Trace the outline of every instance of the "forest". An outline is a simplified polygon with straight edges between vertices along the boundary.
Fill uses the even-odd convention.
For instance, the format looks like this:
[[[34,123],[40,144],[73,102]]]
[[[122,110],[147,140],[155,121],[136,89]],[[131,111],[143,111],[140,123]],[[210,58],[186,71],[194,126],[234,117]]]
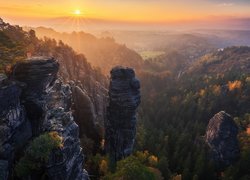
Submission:
[[[62,40],[46,37],[39,39],[34,30],[24,31],[18,26],[12,26],[6,23],[4,28],[0,32],[0,73],[7,72],[10,65],[23,60],[32,55],[55,56],[63,65],[60,74],[66,82],[72,79],[81,80],[79,68],[86,72],[82,81],[87,82],[86,88],[92,85],[92,78],[106,88],[108,87],[108,73],[111,67],[123,61],[122,65],[134,67],[141,84],[141,91],[142,101],[138,110],[137,131],[134,150],[132,155],[118,162],[114,172],[109,165],[109,158],[104,152],[103,148],[100,143],[98,148],[93,147],[94,140],[83,136],[81,140],[85,157],[85,167],[89,174],[91,179],[104,179],[149,180],[153,179],[192,180],[210,180],[214,179],[231,180],[250,180],[250,135],[249,131],[250,121],[250,46],[235,46],[227,47],[222,50],[210,46],[206,49],[207,43],[198,41],[195,45],[200,48],[194,52],[190,49],[186,52],[182,46],[178,46],[174,49],[164,49],[164,54],[144,60],[137,52],[117,43],[111,38],[99,39],[92,35],[87,35],[94,45],[88,48],[89,43],[82,47],[84,50],[75,49]],[[224,111],[232,116],[239,129],[238,138],[241,152],[240,158],[230,166],[222,170],[218,170],[210,158],[208,147],[204,141],[204,137],[209,120],[219,111]],[[197,56],[190,58],[191,54],[196,54],[201,51]],[[110,64],[106,66],[107,60],[110,60]],[[80,53],[86,52],[86,56]],[[75,68],[73,72],[69,68]]]

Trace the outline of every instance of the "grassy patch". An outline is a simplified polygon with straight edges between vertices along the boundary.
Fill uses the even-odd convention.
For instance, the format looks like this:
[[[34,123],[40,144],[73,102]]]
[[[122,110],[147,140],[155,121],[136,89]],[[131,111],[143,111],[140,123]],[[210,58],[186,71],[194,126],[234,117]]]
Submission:
[[[163,51],[143,51],[139,53],[142,57],[144,60],[152,58],[152,59],[157,57],[161,55],[164,55],[166,53]]]

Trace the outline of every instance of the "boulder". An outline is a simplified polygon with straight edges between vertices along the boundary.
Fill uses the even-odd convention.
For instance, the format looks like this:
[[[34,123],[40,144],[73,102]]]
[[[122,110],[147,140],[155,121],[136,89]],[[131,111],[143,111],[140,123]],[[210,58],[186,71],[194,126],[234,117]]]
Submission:
[[[228,114],[223,111],[220,112],[216,114],[215,114],[213,118],[211,119],[210,120],[206,131],[205,140],[210,150],[212,160],[214,161],[216,166],[219,171],[223,170],[227,167],[231,165],[239,158],[240,152],[237,136],[238,134],[238,128],[232,117]]]

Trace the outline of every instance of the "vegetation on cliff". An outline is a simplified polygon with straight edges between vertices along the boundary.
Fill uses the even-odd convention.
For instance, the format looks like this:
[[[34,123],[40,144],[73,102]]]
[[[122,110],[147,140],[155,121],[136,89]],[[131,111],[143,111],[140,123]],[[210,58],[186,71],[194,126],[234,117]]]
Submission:
[[[50,132],[41,135],[33,140],[29,145],[26,150],[24,155],[18,162],[15,167],[15,170],[18,177],[25,177],[37,171],[40,172],[45,166],[49,159],[50,155],[52,151],[62,147],[63,146],[62,142],[62,138],[60,136],[57,132]]]

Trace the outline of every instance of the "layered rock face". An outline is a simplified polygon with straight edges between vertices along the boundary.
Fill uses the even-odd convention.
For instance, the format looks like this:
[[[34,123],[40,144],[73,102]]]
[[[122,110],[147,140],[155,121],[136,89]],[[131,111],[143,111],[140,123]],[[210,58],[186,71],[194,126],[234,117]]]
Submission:
[[[83,156],[82,156],[79,138],[79,129],[73,118],[71,110],[71,100],[72,96],[71,87],[62,83],[56,76],[60,65],[52,58],[37,57],[17,64],[12,68],[12,72],[9,76],[9,79],[2,78],[0,84],[0,97],[1,101],[0,110],[1,117],[0,128],[1,147],[0,152],[0,179],[7,179],[8,175],[13,176],[11,171],[14,162],[20,158],[20,152],[24,151],[25,147],[32,138],[45,132],[56,131],[63,138],[63,146],[51,154],[48,164],[46,164],[43,170],[48,177],[48,179],[57,180],[79,180],[88,179],[88,175],[83,169]]]
[[[26,111],[24,107],[20,101],[21,89],[16,82],[11,81],[6,78],[2,78],[0,82],[0,141],[0,179],[7,179],[7,178],[11,165],[15,159],[15,154],[23,148],[24,146],[32,136],[32,131],[31,124],[26,116]]]
[[[60,80],[56,80],[55,84],[48,94],[46,98],[47,105],[46,106],[46,116],[45,121],[43,125],[43,130],[47,132],[51,131],[55,131],[59,133],[63,140],[63,147],[52,153],[49,162],[48,162],[46,171],[49,179],[58,180],[81,180],[88,179],[88,174],[84,171],[83,166],[83,161],[82,148],[80,147],[79,132],[79,128],[74,119],[70,110],[71,101],[72,93],[69,85],[64,85]]]
[[[25,83],[26,87],[24,92],[26,96],[34,96],[39,97],[44,92],[45,92],[57,77],[56,75],[59,69],[59,65],[57,61],[56,61],[52,58],[41,57],[37,57],[29,60],[25,62],[21,62],[16,64],[12,67],[11,79],[14,79],[21,82]]]
[[[74,109],[75,113],[74,114],[77,124],[79,124],[80,132],[80,137],[86,136],[87,137],[95,141],[96,146],[98,146],[101,141],[102,138],[97,125],[98,122],[96,120],[97,116],[95,110],[94,105],[92,102],[90,97],[89,97],[87,92],[82,89],[78,86],[73,86],[72,89],[73,95]]]
[[[222,111],[218,113],[211,119],[210,119],[206,132],[205,138],[206,142],[210,149],[211,155],[211,157],[215,163],[217,168],[219,171],[223,170],[227,167],[229,166],[239,158],[240,152],[237,137],[238,132],[238,128],[231,116],[223,111]]]
[[[92,116],[95,117],[93,123],[97,123],[101,125],[103,128],[106,115],[106,110],[108,93],[107,88],[107,78],[95,69],[94,70],[83,55],[79,55],[75,58],[71,58],[75,56],[73,54],[72,57],[67,55],[67,53],[63,52],[59,52],[59,54],[55,54],[61,66],[59,72],[60,76],[65,80],[63,81],[74,81],[74,86],[76,86],[82,90],[88,97],[93,105],[93,112]],[[74,96],[77,95],[73,90],[73,97],[75,100]],[[79,104],[79,100],[77,103]]]
[[[59,63],[52,58],[41,57],[37,57],[26,61],[15,64],[12,68],[12,71],[10,75],[10,79],[14,80],[19,82],[23,89],[22,95],[21,97],[24,105],[27,110],[27,116],[31,122],[32,126],[33,135],[37,136],[40,133],[46,110],[45,105],[44,95],[46,95],[46,91],[48,91],[57,77],[57,73],[59,69]]]
[[[132,152],[135,139],[136,129],[136,110],[140,103],[140,84],[138,79],[136,79],[134,70],[130,68],[116,67],[111,70],[111,78],[109,90],[109,104],[107,110],[107,120],[105,123],[105,147],[108,154],[109,154],[112,161],[116,161],[121,159],[131,154]]]
[[[108,95],[107,84],[107,78],[103,75],[97,70],[91,67],[91,66],[83,55],[77,55],[75,58],[75,53],[69,56],[68,52],[64,52],[60,50],[56,53],[54,55],[58,60],[60,64],[60,68],[59,73],[60,77],[62,77],[65,82],[70,82],[72,87],[73,105],[72,109],[74,110],[73,115],[76,121],[80,128],[80,137],[86,137],[94,141],[96,147],[98,147],[100,143],[100,139],[104,138],[103,132],[104,126],[104,122],[106,118],[106,111]]]

